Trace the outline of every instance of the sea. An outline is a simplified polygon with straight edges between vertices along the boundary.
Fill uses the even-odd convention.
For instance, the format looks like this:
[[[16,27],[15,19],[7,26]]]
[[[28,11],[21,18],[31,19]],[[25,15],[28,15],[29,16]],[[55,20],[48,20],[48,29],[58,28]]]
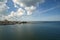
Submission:
[[[40,22],[41,21],[38,22],[34,22],[22,24],[8,25],[0,25],[0,40],[60,40],[60,21],[51,21],[45,22],[47,21],[42,22],[44,21]]]

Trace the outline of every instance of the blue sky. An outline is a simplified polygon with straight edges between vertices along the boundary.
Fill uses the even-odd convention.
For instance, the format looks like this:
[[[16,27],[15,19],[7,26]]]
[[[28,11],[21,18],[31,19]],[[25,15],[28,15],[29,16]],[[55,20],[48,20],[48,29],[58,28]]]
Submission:
[[[0,0],[0,5],[3,5],[1,6],[0,7],[0,17],[1,19],[0,20],[4,20],[5,19],[10,20],[14,21],[12,20],[25,21],[60,21],[60,0],[34,0],[36,1],[32,0],[19,0],[21,1],[17,0],[1,0],[3,1]],[[2,6],[3,6],[3,7],[2,8]],[[3,10],[2,11],[2,9],[3,9]],[[1,17],[1,15],[2,15],[2,16]]]

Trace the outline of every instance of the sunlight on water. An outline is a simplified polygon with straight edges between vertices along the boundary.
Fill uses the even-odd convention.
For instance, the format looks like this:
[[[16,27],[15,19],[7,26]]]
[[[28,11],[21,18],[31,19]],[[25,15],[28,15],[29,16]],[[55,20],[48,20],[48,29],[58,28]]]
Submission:
[[[59,23],[40,23],[36,24],[23,24],[9,25],[0,25],[0,40],[55,40],[55,39],[59,40],[60,38],[60,33],[59,29],[60,31],[60,27]]]

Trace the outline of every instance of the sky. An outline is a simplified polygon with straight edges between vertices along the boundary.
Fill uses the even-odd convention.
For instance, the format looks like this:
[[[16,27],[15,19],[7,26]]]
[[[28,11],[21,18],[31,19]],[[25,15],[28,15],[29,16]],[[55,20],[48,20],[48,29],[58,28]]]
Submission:
[[[0,20],[5,20],[6,19],[10,21],[60,21],[60,0],[0,0]]]

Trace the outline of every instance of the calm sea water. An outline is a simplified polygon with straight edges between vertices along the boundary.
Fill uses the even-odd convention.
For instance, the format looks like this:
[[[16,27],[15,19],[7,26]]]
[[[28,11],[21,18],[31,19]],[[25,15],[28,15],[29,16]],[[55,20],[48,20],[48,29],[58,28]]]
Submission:
[[[36,23],[33,22],[28,24],[23,24],[9,25],[0,25],[0,40],[60,40],[60,22],[34,22]]]

